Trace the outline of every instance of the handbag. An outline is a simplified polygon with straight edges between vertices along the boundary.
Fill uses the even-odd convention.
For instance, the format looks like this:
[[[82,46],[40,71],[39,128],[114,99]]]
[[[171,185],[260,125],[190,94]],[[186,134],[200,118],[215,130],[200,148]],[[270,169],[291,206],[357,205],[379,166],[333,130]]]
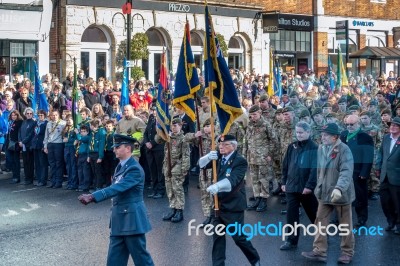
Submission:
[[[8,145],[7,147],[9,151],[15,151],[16,149],[16,142],[11,140],[9,140]]]

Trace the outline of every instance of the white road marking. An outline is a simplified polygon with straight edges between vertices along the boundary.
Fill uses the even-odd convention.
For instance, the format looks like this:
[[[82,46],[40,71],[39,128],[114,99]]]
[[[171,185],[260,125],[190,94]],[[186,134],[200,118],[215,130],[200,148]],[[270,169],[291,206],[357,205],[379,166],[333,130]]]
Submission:
[[[55,204],[47,204],[52,207],[56,207],[62,204],[58,202]]]
[[[21,208],[21,210],[25,212],[29,212],[40,208],[40,206],[39,205],[35,203],[31,203],[27,202],[27,204],[28,204],[30,208],[29,209],[25,208]]]
[[[38,188],[32,188],[30,189],[26,189],[22,190],[12,191],[12,193],[18,193],[28,191],[35,190]]]
[[[7,209],[7,213],[1,215],[4,217],[7,217],[19,215],[19,213],[13,210]]]

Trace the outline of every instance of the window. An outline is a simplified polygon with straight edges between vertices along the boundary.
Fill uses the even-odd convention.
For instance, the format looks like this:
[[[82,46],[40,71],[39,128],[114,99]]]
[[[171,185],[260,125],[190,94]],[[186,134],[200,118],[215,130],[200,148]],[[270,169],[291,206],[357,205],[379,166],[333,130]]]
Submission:
[[[11,56],[18,57],[20,57],[24,55],[23,50],[23,44],[22,42],[20,43],[11,43]]]
[[[271,44],[275,50],[282,51],[292,51],[311,52],[311,32],[296,31],[284,30],[279,30],[278,33],[270,33]]]
[[[106,36],[102,30],[97,27],[91,26],[84,31],[84,32],[81,39],[82,42],[99,42],[108,43],[107,37]]]

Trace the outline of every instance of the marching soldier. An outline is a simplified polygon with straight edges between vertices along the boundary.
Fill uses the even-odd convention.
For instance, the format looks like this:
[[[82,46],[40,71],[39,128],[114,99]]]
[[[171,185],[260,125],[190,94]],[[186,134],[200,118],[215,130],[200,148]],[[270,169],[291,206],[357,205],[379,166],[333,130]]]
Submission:
[[[228,133],[229,135],[233,135],[236,139],[238,143],[238,147],[237,149],[239,153],[241,153],[243,149],[243,146],[246,132],[242,125],[242,124],[237,121],[235,121],[231,126],[229,131]]]
[[[170,142],[165,145],[164,151],[165,153],[163,165],[163,172],[165,176],[165,182],[166,190],[169,201],[169,205],[171,209],[169,213],[163,216],[163,221],[170,221],[176,223],[183,220],[183,211],[185,203],[184,189],[183,186],[184,178],[190,167],[190,152],[189,143],[184,141],[184,135],[182,130],[182,122],[180,118],[176,118],[172,120]],[[156,135],[155,141],[158,143],[162,143],[163,141],[159,135]],[[170,146],[170,151],[168,151],[168,146]]]
[[[321,129],[325,124],[324,118],[322,114],[322,109],[320,108],[315,108],[315,109],[312,115],[313,117],[314,123],[312,126],[312,134],[311,139],[318,144],[321,144]]]
[[[290,105],[293,109],[294,113],[296,117],[299,117],[301,112],[302,111],[306,109],[307,111],[307,109],[301,102],[300,104],[299,97],[299,93],[295,91],[292,91],[289,96],[290,101]]]
[[[278,140],[270,123],[264,120],[261,115],[262,111],[258,105],[254,105],[249,110],[250,123],[246,134],[245,143],[243,149],[243,155],[246,156],[249,164],[250,172],[250,176],[252,180],[253,190],[255,201],[247,207],[250,210],[255,210],[259,212],[265,211],[267,207],[267,199],[269,196],[269,181],[275,182],[274,176],[273,159],[277,152],[278,145]],[[274,187],[275,189],[277,186],[276,181]]]
[[[379,127],[381,124],[381,117],[380,113],[378,109],[378,104],[376,100],[372,100],[369,102],[368,109],[368,110],[371,114],[371,123]]]
[[[269,103],[269,98],[267,94],[264,94],[260,96],[259,101],[259,105],[262,111],[262,115],[264,119],[270,123],[272,125],[274,121],[275,117],[275,111]]]

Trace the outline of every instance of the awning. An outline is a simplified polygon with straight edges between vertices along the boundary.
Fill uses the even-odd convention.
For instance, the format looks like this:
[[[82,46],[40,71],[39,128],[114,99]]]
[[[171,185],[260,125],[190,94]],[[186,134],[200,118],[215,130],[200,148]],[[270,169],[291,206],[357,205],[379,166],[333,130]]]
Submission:
[[[400,49],[398,48],[386,47],[371,47],[367,46],[362,49],[350,54],[349,56],[350,58],[371,59],[399,59],[400,61]]]

